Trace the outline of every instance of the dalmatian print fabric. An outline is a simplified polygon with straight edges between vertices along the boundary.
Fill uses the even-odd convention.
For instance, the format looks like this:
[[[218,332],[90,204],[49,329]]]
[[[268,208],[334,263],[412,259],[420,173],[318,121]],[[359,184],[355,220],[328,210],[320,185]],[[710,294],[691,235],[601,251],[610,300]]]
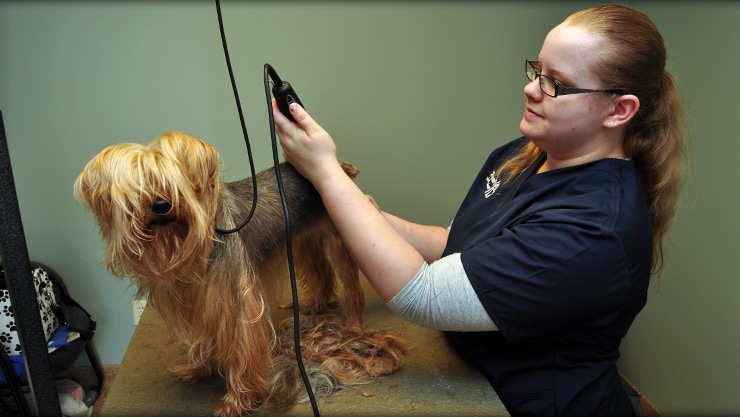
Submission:
[[[49,274],[40,267],[33,269],[32,274],[42,321],[46,338],[48,341],[58,327],[58,322],[51,308],[56,302],[52,289],[52,282],[48,275]],[[14,316],[10,302],[9,291],[6,289],[0,289],[0,343],[4,348],[8,356],[18,355],[22,353]]]

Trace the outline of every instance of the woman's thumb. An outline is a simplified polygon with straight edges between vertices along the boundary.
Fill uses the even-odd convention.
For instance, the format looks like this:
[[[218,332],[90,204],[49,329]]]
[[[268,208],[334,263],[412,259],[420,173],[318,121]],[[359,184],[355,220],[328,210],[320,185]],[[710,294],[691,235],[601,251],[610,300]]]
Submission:
[[[292,102],[289,106],[289,110],[293,118],[300,126],[304,127],[312,122],[311,118],[305,110],[296,102]]]

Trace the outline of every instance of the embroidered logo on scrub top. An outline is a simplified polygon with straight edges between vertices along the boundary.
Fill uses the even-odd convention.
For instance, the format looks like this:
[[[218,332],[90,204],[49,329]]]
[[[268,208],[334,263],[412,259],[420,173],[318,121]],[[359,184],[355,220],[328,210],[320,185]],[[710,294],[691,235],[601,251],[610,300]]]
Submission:
[[[500,181],[496,179],[495,174],[495,172],[492,172],[490,176],[486,178],[486,189],[484,193],[485,198],[488,198],[495,193],[500,184]]]

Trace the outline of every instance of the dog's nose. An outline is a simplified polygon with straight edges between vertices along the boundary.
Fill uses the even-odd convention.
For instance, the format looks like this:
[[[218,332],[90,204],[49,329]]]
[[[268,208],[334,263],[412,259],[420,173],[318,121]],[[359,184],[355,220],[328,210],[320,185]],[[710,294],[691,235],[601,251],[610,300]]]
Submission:
[[[163,215],[168,213],[171,209],[172,208],[170,203],[164,200],[158,200],[154,202],[153,203],[151,209],[153,213],[160,215]]]

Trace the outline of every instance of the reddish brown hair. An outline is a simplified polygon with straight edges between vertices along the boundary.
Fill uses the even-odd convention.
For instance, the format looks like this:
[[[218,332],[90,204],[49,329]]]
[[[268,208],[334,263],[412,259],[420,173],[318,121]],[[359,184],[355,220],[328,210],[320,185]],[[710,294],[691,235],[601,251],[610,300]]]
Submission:
[[[640,104],[640,109],[627,126],[623,140],[626,153],[634,160],[640,172],[644,193],[649,209],[653,234],[653,272],[658,273],[663,267],[663,240],[675,217],[683,184],[686,162],[686,135],[683,120],[683,104],[673,75],[665,68],[667,56],[663,38],[650,18],[636,9],[615,5],[593,7],[577,12],[565,19],[564,23],[584,28],[590,32],[604,37],[608,46],[602,52],[595,70],[602,84],[611,88],[620,88],[638,97]],[[531,142],[516,155],[507,161],[499,170],[498,176],[507,180],[517,176],[535,161],[542,151]]]

